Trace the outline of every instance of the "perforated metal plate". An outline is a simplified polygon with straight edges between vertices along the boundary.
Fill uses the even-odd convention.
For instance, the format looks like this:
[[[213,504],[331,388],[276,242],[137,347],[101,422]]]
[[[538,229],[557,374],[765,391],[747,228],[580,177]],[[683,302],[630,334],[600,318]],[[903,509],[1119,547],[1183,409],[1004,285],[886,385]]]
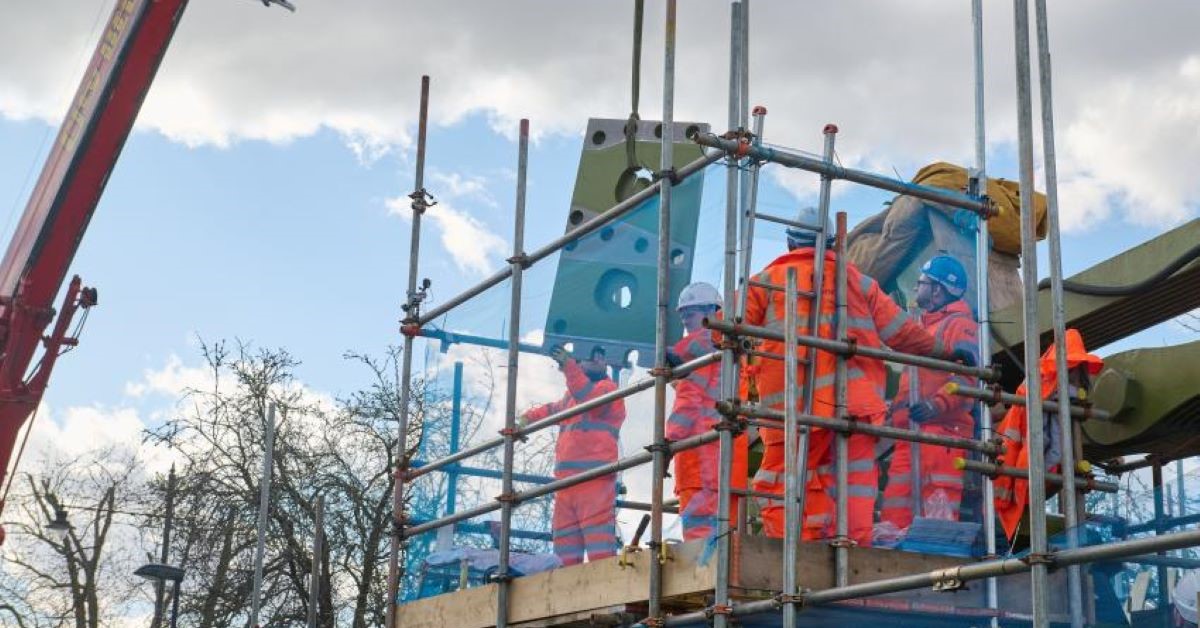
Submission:
[[[602,346],[611,365],[622,366],[633,361],[646,368],[653,365],[655,315],[658,202],[657,196],[600,231],[571,243],[561,254],[545,328],[546,344],[572,344],[575,354],[588,356],[593,346]],[[648,186],[660,162],[662,125],[655,121],[640,121],[634,146],[641,172],[628,168],[623,119],[590,119],[587,128],[565,233]],[[679,183],[672,192],[669,283],[672,306],[682,288],[690,282],[703,183],[702,171]],[[673,124],[674,165],[677,169],[701,156],[701,148],[686,138],[694,131],[708,132],[708,125],[684,122]],[[679,338],[682,327],[676,316],[669,317],[668,338]]]

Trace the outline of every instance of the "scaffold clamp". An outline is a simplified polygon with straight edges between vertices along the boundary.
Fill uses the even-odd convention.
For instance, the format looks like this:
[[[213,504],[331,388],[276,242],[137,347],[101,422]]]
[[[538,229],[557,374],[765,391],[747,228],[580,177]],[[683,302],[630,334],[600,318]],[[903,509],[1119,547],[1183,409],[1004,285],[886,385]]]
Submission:
[[[836,536],[830,541],[829,545],[836,548],[843,548],[856,547],[857,543],[848,536]]]
[[[647,617],[639,621],[639,625],[649,628],[657,628],[665,626],[664,618],[660,617]]]
[[[932,575],[933,583],[932,590],[936,592],[951,592],[964,589],[966,586],[961,576],[961,567],[953,567],[935,571]]]
[[[728,616],[732,615],[733,609],[732,605],[722,604],[715,604],[705,609],[705,614],[706,618],[711,619],[717,615],[721,615]]]
[[[519,501],[518,498],[517,493],[513,492],[506,492],[496,496],[495,499],[497,502],[504,503],[510,503],[515,504]]]
[[[1019,560],[1030,566],[1040,564],[1050,566],[1054,565],[1055,562],[1054,555],[1050,553],[1032,553],[1032,552]]]
[[[521,253],[505,259],[509,265],[516,264],[520,265],[522,269],[529,269],[532,263],[527,254]]]
[[[781,607],[785,605],[794,605],[798,607],[803,607],[806,602],[806,594],[802,592],[795,595],[780,593],[773,598],[776,603]]]

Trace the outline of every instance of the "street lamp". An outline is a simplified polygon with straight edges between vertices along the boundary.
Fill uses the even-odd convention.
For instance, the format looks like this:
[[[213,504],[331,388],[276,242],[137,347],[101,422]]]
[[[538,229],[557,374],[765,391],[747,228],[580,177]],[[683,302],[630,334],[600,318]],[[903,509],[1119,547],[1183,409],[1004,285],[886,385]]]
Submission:
[[[70,522],[68,521],[66,511],[60,506],[55,505],[55,516],[51,523],[47,525],[46,530],[57,542],[65,544],[68,533],[71,528]]]
[[[151,580],[164,583],[168,581],[173,582],[173,589],[172,612],[170,624],[170,628],[176,628],[179,601],[180,585],[185,573],[183,569],[172,565],[153,563],[149,563],[137,569],[134,574]]]

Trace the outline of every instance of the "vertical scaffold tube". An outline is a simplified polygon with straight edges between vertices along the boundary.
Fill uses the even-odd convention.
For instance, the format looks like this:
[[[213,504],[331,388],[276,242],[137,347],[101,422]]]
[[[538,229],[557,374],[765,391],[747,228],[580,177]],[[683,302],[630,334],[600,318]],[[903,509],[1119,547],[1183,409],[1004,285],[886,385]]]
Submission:
[[[1044,473],[1045,475],[1044,432],[1039,352],[1037,249],[1033,205],[1034,172],[1028,0],[1014,0],[1020,190],[1023,299],[1024,357],[1026,377],[1026,398],[1030,481],[1028,482],[1031,548],[1031,602],[1034,628],[1046,628],[1049,624],[1048,611],[1047,564],[1044,560],[1047,550]]]
[[[719,431],[717,546],[717,560],[713,610],[729,608],[729,573],[732,553],[730,503],[731,499],[733,436],[730,426],[732,417],[727,417],[718,426]],[[723,280],[723,311],[730,317],[735,310],[736,270],[737,253],[738,183],[736,160],[727,157],[727,169]],[[734,128],[737,118],[738,71],[737,67],[740,12],[736,3],[731,3],[731,32],[728,120],[730,129]],[[723,350],[720,371],[720,392],[722,400],[731,400],[736,396],[738,372],[736,355],[728,343]],[[727,628],[728,615],[715,611],[712,620],[714,628]]]
[[[796,336],[797,332],[797,269],[789,267],[786,272],[784,335],[785,340],[784,359],[784,475],[784,497],[783,580],[782,593],[787,599],[798,595],[796,569],[797,553],[803,513],[799,506],[799,491],[805,489],[799,478],[797,443],[798,439],[796,398],[797,382]],[[797,606],[786,599],[783,607],[783,628],[796,628]]]
[[[749,190],[743,197],[745,202],[740,213],[741,226],[740,243],[740,266],[736,283],[737,287],[736,315],[729,320],[741,320],[745,312],[748,282],[751,271],[752,256],[759,177],[761,170],[761,162],[751,161],[749,165]],[[753,143],[757,145],[762,144],[762,137],[767,109],[762,106],[756,106],[753,111]]]
[[[1035,0],[1035,11],[1044,166],[1048,207],[1048,247],[1051,287],[1052,324],[1054,341],[1058,403],[1060,408],[1068,408],[1070,401],[1066,360],[1062,256],[1057,186],[1056,157],[1053,112],[1051,63],[1045,0]],[[1059,494],[1065,521],[1068,548],[1078,547],[1078,527],[1081,521],[1080,502],[1073,473],[1064,473],[1064,483]],[[1081,628],[1084,624],[1081,568],[1077,565],[1068,567],[1068,606],[1072,628]],[[1064,469],[1075,469],[1075,422],[1068,413],[1059,413],[1059,423],[1061,430],[1061,464]]]
[[[501,522],[499,540],[499,553],[496,580],[498,584],[497,603],[497,627],[505,628],[508,623],[511,576],[509,571],[514,486],[513,479],[515,450],[516,406],[519,360],[519,349],[524,260],[523,244],[528,156],[529,120],[521,119],[519,129],[518,163],[514,223],[513,255],[509,261],[512,266],[506,388],[503,461],[501,501]]]
[[[663,541],[663,485],[667,462],[665,449],[666,389],[668,381],[666,356],[668,303],[670,296],[669,276],[670,218],[672,185],[668,176],[660,188],[657,265],[657,293],[655,331],[655,362],[653,470],[651,504],[651,538],[649,546],[655,554],[650,561],[648,614],[651,619],[658,620],[662,614],[663,567],[667,549]],[[673,168],[674,125],[673,121],[676,23],[676,0],[667,0],[665,20],[662,134],[660,170],[665,173]]]
[[[849,494],[848,477],[849,433],[838,432],[836,438],[836,537],[834,541],[836,586],[843,587],[849,585],[849,529],[848,500]],[[845,342],[848,322],[847,291],[847,254],[846,249],[847,215],[843,211],[836,214],[835,301],[836,312],[835,325],[835,337]],[[847,412],[848,374],[846,355],[838,354],[837,359],[837,369],[835,373],[835,418],[843,420],[850,419]]]
[[[397,440],[393,495],[393,523],[391,533],[387,595],[387,624],[389,628],[395,625],[397,597],[402,576],[399,559],[405,515],[403,499],[404,477],[408,462],[406,449],[408,426],[408,408],[411,392],[411,378],[413,355],[414,333],[404,333],[404,345],[402,359]],[[428,205],[426,192],[423,186],[424,167],[426,147],[429,89],[430,81],[428,75],[421,78],[421,90],[418,126],[418,140],[412,201],[411,240],[406,298],[409,308],[402,323],[402,331],[419,320],[418,312],[414,306],[416,302],[421,218]]]
[[[987,194],[984,70],[982,0],[972,0],[974,109],[974,136],[975,168],[969,183],[969,195],[979,199]],[[976,268],[977,318],[980,324],[978,335],[980,366],[990,366],[991,354],[989,275],[990,244],[987,220],[977,214],[976,255]],[[996,554],[996,526],[993,482],[989,476],[981,476],[983,484],[982,498],[983,516],[983,529],[986,555],[993,558]],[[979,417],[981,433],[986,440],[993,436],[993,424],[988,404],[981,400],[976,407]],[[985,585],[987,607],[991,609],[998,609],[998,584],[995,578],[988,578]],[[993,618],[991,623],[993,627],[998,626],[998,620]]]

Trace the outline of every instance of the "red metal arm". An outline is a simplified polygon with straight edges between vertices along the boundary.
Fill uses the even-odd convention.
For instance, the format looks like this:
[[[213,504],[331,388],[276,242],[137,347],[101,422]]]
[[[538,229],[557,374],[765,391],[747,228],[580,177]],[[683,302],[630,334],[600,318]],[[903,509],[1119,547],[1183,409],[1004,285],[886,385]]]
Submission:
[[[54,330],[47,338],[41,335],[55,315],[53,303],[113,168],[122,149],[188,0],[118,0],[61,128],[0,267],[0,486],[4,485],[19,430],[39,403],[56,359],[63,346],[77,342],[67,335],[74,312],[95,303],[95,290],[83,288],[78,276],[71,282]],[[45,355],[31,373],[30,369],[39,344],[45,344]]]

